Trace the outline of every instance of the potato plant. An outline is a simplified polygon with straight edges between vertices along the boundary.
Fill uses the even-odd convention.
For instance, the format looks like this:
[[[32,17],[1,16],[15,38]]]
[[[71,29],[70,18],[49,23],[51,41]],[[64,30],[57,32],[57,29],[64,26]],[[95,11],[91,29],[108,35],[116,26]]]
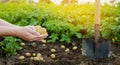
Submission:
[[[49,4],[41,2],[42,3],[40,3],[36,5],[30,4],[26,5],[25,3],[19,3],[19,5],[16,3],[10,3],[0,4],[0,18],[4,19],[11,23],[23,26],[30,25],[40,25],[46,28],[47,28],[49,35],[49,39],[48,37],[49,42],[61,41],[62,42],[70,42],[72,37],[75,36],[78,38],[88,38],[92,36],[94,31],[93,29],[94,21],[94,5],[90,3],[86,4],[76,5],[69,5],[69,4],[65,6],[63,5],[57,5]],[[102,6],[101,7],[101,32],[102,38],[109,39],[111,39],[117,37],[118,39],[117,38],[116,42],[120,42],[118,41],[120,37],[118,36],[119,31],[118,32],[116,31],[120,29],[119,28],[119,23],[118,23],[118,25],[115,19],[118,19],[118,22],[120,22],[119,21],[119,3],[116,5],[118,5],[117,7],[106,4]],[[116,34],[112,35],[113,33],[117,33]],[[109,34],[106,33],[110,32],[109,33]],[[59,34],[60,33],[62,34]]]
[[[4,40],[0,42],[0,48],[3,54],[5,54],[6,57],[8,57],[12,55],[17,54],[17,51],[22,49],[21,48],[17,43],[22,41],[21,40],[13,37],[5,37],[5,39]]]

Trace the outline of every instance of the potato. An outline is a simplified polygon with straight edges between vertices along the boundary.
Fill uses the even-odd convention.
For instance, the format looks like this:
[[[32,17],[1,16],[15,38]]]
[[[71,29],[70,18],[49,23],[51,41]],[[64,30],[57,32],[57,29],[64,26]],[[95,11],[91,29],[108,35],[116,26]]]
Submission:
[[[55,54],[51,54],[50,56],[53,60],[55,58]]]
[[[78,44],[76,43],[72,43],[73,46],[76,46]]]
[[[35,58],[33,57],[29,58],[32,60]]]
[[[60,48],[65,49],[65,46],[63,45],[60,46],[62,47]]]
[[[25,56],[19,56],[18,59],[20,60],[24,60],[25,58]]]
[[[66,48],[65,52],[69,52],[70,51],[69,48]]]
[[[57,51],[55,49],[51,49],[51,53],[52,51],[53,53]]]
[[[42,57],[38,58],[42,61],[44,61],[44,58]]]
[[[34,57],[33,60],[40,61],[44,61],[43,57]]]
[[[37,44],[36,43],[32,43],[33,48],[34,47],[37,47]]]
[[[41,27],[42,26],[34,26],[35,30],[41,34],[45,34],[46,33],[46,29]]]
[[[43,55],[41,53],[37,53],[37,57],[41,57]]]
[[[77,48],[79,47],[75,46],[74,45],[73,50],[77,50]]]
[[[29,57],[30,55],[31,57],[31,53],[27,52],[24,54]]]
[[[45,43],[46,43],[46,40],[43,40],[40,42]]]
[[[42,44],[42,46],[46,46],[46,44]]]
[[[36,53],[33,53],[32,56],[36,56]]]
[[[21,46],[25,46],[25,43],[21,42],[23,43],[20,43]]]
[[[40,59],[41,58],[37,57],[32,58],[37,61],[40,61]]]

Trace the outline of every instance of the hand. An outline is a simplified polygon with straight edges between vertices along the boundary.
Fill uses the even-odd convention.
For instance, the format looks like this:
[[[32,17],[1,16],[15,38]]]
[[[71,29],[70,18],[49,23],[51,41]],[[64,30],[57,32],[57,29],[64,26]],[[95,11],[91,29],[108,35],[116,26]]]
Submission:
[[[30,26],[25,26],[27,27],[22,27],[16,28],[16,36],[28,41],[40,41],[46,38],[47,38],[48,34],[46,33],[41,35],[39,32],[35,31],[34,27]]]

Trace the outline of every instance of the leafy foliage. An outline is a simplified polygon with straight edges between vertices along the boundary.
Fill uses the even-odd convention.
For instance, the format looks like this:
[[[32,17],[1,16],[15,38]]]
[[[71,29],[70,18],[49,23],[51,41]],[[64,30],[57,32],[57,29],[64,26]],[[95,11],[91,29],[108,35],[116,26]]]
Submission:
[[[49,34],[49,38],[48,38],[50,42],[60,41],[65,42],[70,42],[70,41],[74,35],[75,36],[78,38],[88,38],[92,36],[94,31],[94,4],[89,3],[85,4],[78,5],[76,4],[59,5],[55,5],[51,3],[48,4],[48,3],[41,2],[35,5],[31,4],[19,3],[15,3],[11,2],[13,3],[8,3],[2,4],[1,2],[0,7],[0,18],[4,19],[11,23],[22,26],[31,25],[40,25],[46,27]],[[112,6],[107,4],[103,5],[101,5],[101,19],[100,30],[102,38],[108,39],[117,38],[116,42],[120,42],[119,39],[120,39],[119,32],[120,28],[119,26],[120,18],[119,14],[120,16],[119,8],[120,10],[120,3],[117,4],[117,6]]]
[[[73,24],[66,22],[65,22],[58,20],[51,20],[46,22],[42,25],[45,26],[48,30],[50,34],[51,32],[51,36],[48,38],[52,39],[48,41],[55,42],[57,40],[59,40],[63,42],[63,41],[70,42],[71,39],[69,39],[73,37],[71,36],[75,36],[74,35],[79,38],[82,38],[82,34],[79,32],[80,28],[80,26],[74,26]],[[58,22],[60,23],[57,23]]]
[[[17,39],[13,37],[5,37],[5,39],[4,40],[0,42],[0,48],[1,48],[0,50],[4,55],[5,53],[6,57],[8,57],[17,53],[17,51],[21,49],[21,47],[15,42],[21,42],[21,40],[19,39]]]

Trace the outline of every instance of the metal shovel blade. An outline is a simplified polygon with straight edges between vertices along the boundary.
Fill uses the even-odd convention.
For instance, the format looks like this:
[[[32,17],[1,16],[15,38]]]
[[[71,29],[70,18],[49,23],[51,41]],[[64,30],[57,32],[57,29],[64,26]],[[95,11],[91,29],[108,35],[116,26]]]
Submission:
[[[93,39],[87,38],[89,39],[83,39],[82,42],[82,47],[83,51],[81,51],[85,54],[87,54],[85,55],[91,58],[108,58],[110,50],[111,41],[110,40],[106,40],[102,39],[98,41],[99,45],[97,47],[95,44],[94,39]]]
[[[88,39],[83,39],[82,42],[82,54],[92,58],[93,57],[94,59],[94,46],[95,48],[94,43],[93,41],[95,40],[90,39],[86,38]]]
[[[98,41],[98,43],[99,45],[95,47],[95,58],[108,58],[111,46],[111,41],[110,40],[106,40],[102,39]]]

